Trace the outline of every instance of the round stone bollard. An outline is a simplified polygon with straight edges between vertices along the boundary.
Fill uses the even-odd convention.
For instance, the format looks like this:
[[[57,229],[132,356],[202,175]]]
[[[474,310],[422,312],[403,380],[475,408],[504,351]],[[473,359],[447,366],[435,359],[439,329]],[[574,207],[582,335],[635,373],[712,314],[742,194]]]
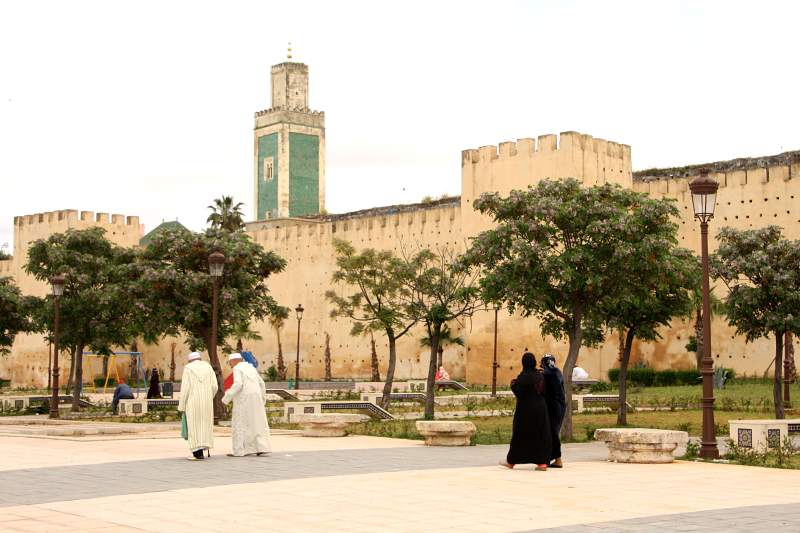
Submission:
[[[606,442],[609,450],[609,461],[625,463],[670,463],[674,461],[673,452],[680,446],[685,446],[688,441],[688,433],[683,431],[664,430],[644,428],[605,428],[595,430],[595,440]]]
[[[425,444],[429,446],[469,446],[471,442],[471,438],[477,431],[476,427],[472,422],[464,421],[416,421],[416,430],[425,438]]]
[[[303,437],[343,437],[347,435],[347,429],[350,424],[359,423],[364,421],[370,417],[365,415],[353,414],[322,413],[320,414],[300,414],[292,416],[292,421],[301,425]]]

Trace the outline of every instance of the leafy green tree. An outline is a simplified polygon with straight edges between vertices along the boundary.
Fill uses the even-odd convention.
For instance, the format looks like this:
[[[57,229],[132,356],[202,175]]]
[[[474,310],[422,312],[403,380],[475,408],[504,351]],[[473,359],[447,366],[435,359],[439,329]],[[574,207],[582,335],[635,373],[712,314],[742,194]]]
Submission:
[[[336,260],[337,268],[332,277],[333,282],[339,285],[339,292],[332,290],[326,291],[326,297],[333,305],[331,317],[345,317],[352,321],[351,335],[360,335],[382,330],[387,337],[389,348],[389,358],[381,405],[387,409],[389,405],[396,363],[396,341],[407,333],[418,320],[408,313],[407,303],[410,299],[410,289],[401,281],[406,268],[404,263],[388,251],[377,251],[373,249],[365,249],[359,252],[348,242],[335,239],[334,246],[337,256]]]
[[[133,310],[132,303],[125,289],[125,277],[135,255],[132,250],[116,246],[107,239],[103,228],[95,227],[83,230],[68,230],[64,233],[53,234],[48,239],[35,241],[28,250],[28,262],[24,268],[38,280],[46,282],[54,275],[61,274],[65,277],[64,292],[61,301],[60,344],[70,349],[73,359],[74,379],[72,411],[78,411],[83,379],[83,352],[87,348],[102,354],[110,354],[114,346],[126,346],[136,337],[137,331],[132,318]],[[36,316],[39,330],[47,332],[52,337],[54,313],[52,297],[42,300]]]
[[[699,263],[689,250],[677,248],[677,224],[673,221],[679,215],[673,203],[662,200],[647,200],[633,210],[627,224],[632,236],[619,251],[627,257],[620,273],[626,281],[606,301],[602,314],[609,326],[624,333],[624,343],[620,359],[618,425],[627,425],[627,372],[634,338],[643,341],[654,341],[659,338],[658,328],[668,326],[673,317],[686,315],[691,306],[691,293],[700,275]]]
[[[749,342],[761,337],[775,336],[774,382],[773,395],[776,418],[782,419],[785,415],[782,399],[783,343],[786,332],[798,334],[800,330],[800,242],[783,238],[781,228],[773,225],[765,228],[750,230],[739,230],[731,228],[722,228],[717,237],[719,245],[717,251],[711,258],[711,272],[714,277],[723,281],[729,291],[725,301],[728,322]]]
[[[476,236],[466,258],[467,263],[482,266],[484,273],[481,284],[485,300],[504,302],[511,313],[518,309],[525,316],[537,316],[541,322],[541,332],[559,339],[567,337],[569,347],[563,370],[567,405],[571,405],[572,389],[572,374],[581,346],[596,346],[603,338],[602,324],[605,301],[625,282],[621,275],[626,258],[625,243],[630,237],[628,222],[630,211],[644,200],[644,195],[612,185],[585,187],[576,179],[544,180],[524,191],[514,190],[505,198],[496,193],[484,195],[473,204],[477,210],[492,217],[497,226]],[[566,438],[572,438],[572,412],[568,408],[561,431]]]
[[[214,200],[214,204],[207,207],[213,212],[208,216],[207,221],[212,229],[223,229],[230,232],[238,231],[244,228],[244,215],[241,209],[244,204],[240,202],[235,204],[232,197],[223,195],[221,198]]]
[[[231,337],[255,320],[267,318],[278,311],[278,306],[271,296],[264,282],[269,276],[285,269],[286,261],[271,251],[266,251],[243,232],[231,232],[224,230],[209,230],[203,233],[195,233],[179,228],[166,230],[155,237],[137,256],[136,263],[128,272],[130,297],[136,309],[135,322],[146,340],[152,342],[165,335],[186,335],[207,347],[211,345],[212,321],[212,278],[209,272],[208,259],[212,252],[222,252],[225,257],[224,271],[220,281],[217,340],[219,346],[224,345],[224,339]],[[219,390],[214,403],[218,413],[224,413],[221,400],[223,390],[221,365],[218,357],[210,357],[219,382]]]
[[[472,315],[481,303],[480,292],[477,281],[477,270],[463,262],[463,258],[452,249],[444,247],[434,251],[425,248],[403,259],[403,268],[398,277],[406,288],[402,296],[407,299],[407,308],[409,316],[425,325],[427,336],[430,341],[430,358],[427,378],[426,397],[424,415],[426,419],[432,419],[434,415],[435,376],[437,367],[439,345],[445,324],[459,321]]]
[[[34,331],[34,325],[31,315],[32,307],[35,303],[35,299],[23,296],[11,277],[1,277],[0,282],[0,355],[8,353],[14,341],[15,336],[19,333],[24,333]]]

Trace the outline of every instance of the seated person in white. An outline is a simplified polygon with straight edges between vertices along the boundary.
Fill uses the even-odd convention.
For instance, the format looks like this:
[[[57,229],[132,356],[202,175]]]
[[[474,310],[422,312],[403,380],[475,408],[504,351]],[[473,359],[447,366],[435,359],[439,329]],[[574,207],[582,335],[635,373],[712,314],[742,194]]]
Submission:
[[[577,366],[573,368],[572,377],[572,381],[586,380],[589,379],[589,374],[582,368]]]

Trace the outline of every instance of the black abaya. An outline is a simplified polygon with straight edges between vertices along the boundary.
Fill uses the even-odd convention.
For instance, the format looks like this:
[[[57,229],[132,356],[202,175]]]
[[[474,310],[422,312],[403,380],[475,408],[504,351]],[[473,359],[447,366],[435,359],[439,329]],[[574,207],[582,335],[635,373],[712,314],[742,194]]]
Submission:
[[[551,433],[552,450],[551,455],[551,459],[557,459],[561,457],[561,450],[560,431],[566,409],[566,402],[564,388],[563,376],[561,372],[558,368],[544,368],[543,373],[545,384],[545,399],[547,407]]]
[[[513,420],[512,436],[509,451],[507,457],[507,462],[513,465],[520,464],[548,464],[551,458],[551,430],[544,396],[545,386],[544,377],[534,369],[526,368],[512,384],[511,388],[517,400],[516,408]]]

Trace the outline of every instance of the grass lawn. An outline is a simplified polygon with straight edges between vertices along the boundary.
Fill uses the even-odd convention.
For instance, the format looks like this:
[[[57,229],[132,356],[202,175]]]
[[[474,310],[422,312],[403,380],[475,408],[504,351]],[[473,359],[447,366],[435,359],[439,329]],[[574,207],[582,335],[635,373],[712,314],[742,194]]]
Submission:
[[[768,381],[760,381],[742,380],[726,384],[725,388],[715,390],[714,394],[716,399],[715,408],[719,410],[738,411],[762,411],[769,412],[774,410],[774,405],[772,400],[773,384]],[[628,391],[628,400],[633,406],[664,407],[695,407],[699,406],[702,391],[699,384],[695,386],[645,387],[631,387]],[[800,401],[800,385],[794,383],[790,388],[790,394],[796,401]],[[608,394],[617,394],[618,390],[612,390]]]
[[[643,427],[686,431],[693,436],[700,436],[702,421],[702,412],[698,410],[687,410],[683,411],[665,411],[632,413],[628,415],[629,427]],[[495,416],[484,418],[467,418],[476,425],[478,431],[472,441],[476,444],[508,444],[511,436],[512,416]],[[351,433],[396,438],[423,439],[416,431],[414,420],[395,420],[386,422],[371,421],[353,426]],[[583,442],[591,439],[596,428],[616,427],[616,413],[595,413],[574,415],[574,442]],[[770,418],[770,413],[761,413],[734,411],[717,412],[715,414],[718,435],[728,435],[728,421],[732,419],[751,418]]]

